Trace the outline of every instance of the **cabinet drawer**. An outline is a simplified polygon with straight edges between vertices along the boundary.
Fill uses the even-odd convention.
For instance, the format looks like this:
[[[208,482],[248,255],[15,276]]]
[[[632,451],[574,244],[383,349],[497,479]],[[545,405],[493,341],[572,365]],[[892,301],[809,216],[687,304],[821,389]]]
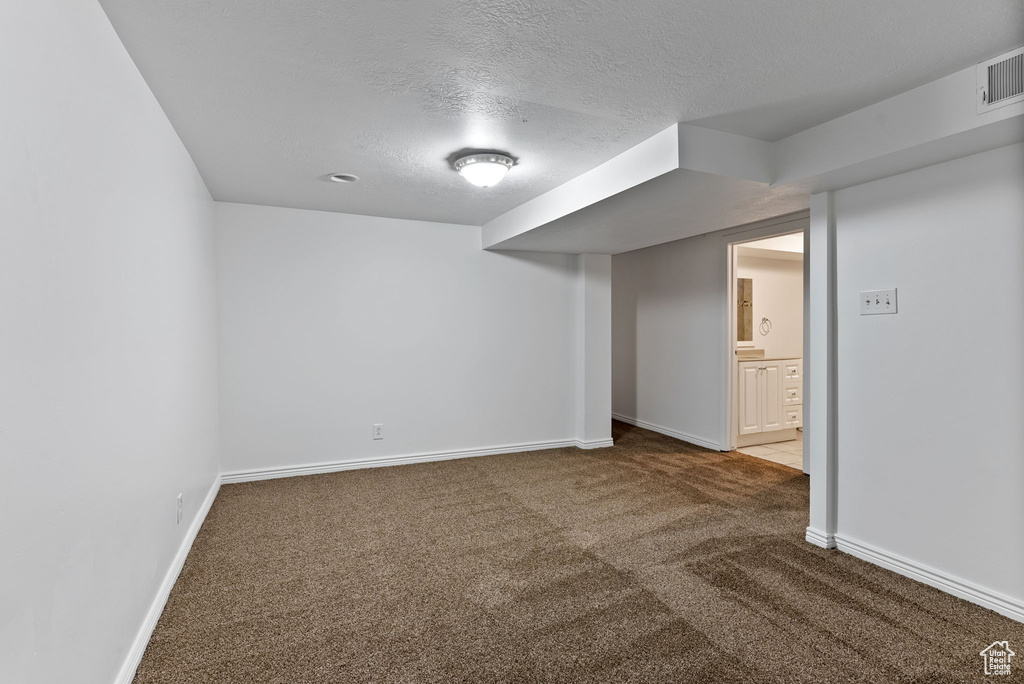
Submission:
[[[802,405],[802,383],[788,381],[784,384],[783,391],[783,404],[787,406],[798,405]]]
[[[802,360],[792,360],[783,362],[783,372],[784,380],[789,381],[798,381],[802,380]]]
[[[802,406],[798,405],[796,406],[787,406],[784,410],[784,419],[783,423],[785,428],[793,428],[802,427]]]

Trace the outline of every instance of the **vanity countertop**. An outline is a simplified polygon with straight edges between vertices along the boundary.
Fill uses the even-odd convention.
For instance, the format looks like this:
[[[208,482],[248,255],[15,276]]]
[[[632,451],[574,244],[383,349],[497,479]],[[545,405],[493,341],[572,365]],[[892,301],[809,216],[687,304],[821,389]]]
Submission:
[[[778,357],[749,358],[737,357],[737,361],[744,362],[751,362],[755,361],[759,362],[764,361],[773,361],[796,360],[801,360],[801,357],[783,356]]]

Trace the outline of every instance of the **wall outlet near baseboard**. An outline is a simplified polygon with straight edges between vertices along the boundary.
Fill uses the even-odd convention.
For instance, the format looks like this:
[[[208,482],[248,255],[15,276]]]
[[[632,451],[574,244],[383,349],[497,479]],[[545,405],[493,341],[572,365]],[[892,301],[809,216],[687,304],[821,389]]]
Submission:
[[[372,439],[375,440],[383,440],[383,431],[384,423],[379,423],[377,424],[373,424]]]
[[[181,523],[183,516],[183,493],[179,493],[177,496],[176,508],[177,510],[176,514],[176,518],[177,524]]]

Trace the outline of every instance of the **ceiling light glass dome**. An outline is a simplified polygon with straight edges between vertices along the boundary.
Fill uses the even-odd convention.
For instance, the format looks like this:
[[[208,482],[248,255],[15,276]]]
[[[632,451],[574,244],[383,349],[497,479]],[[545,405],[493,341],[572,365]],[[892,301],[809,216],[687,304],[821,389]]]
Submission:
[[[513,159],[504,154],[489,152],[469,155],[460,158],[454,162],[454,167],[464,179],[479,187],[492,187],[501,181],[514,163]]]

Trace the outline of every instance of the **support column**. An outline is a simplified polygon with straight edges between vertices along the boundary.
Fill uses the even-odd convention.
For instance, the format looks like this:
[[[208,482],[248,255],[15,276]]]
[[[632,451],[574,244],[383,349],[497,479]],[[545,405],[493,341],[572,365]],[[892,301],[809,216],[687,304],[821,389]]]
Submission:
[[[611,428],[611,255],[583,254],[577,256],[577,272],[576,417],[576,445],[582,448],[612,447]]]
[[[833,192],[812,195],[807,259],[809,263],[809,329],[804,361],[805,381],[805,427],[804,442],[810,477],[810,518],[806,533],[806,541],[825,548],[834,548],[837,519],[837,389],[836,260],[836,223]]]

